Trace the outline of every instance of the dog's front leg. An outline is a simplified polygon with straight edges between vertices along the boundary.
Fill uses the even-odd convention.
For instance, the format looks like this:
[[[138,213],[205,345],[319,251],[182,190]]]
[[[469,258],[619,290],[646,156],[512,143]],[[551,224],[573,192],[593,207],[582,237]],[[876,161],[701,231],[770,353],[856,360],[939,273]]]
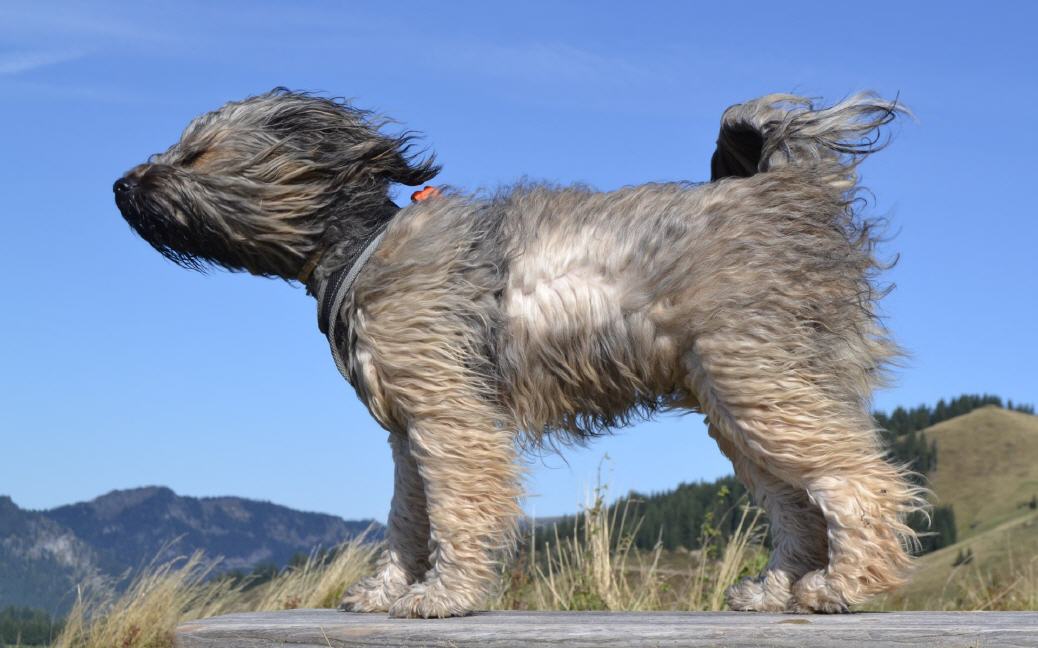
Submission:
[[[394,492],[387,527],[387,546],[380,559],[377,573],[351,587],[343,597],[339,609],[357,612],[387,612],[391,604],[405,594],[413,583],[420,580],[429,568],[429,522],[426,510],[426,500],[423,484],[405,434],[393,432],[389,438],[394,460]]]
[[[513,432],[483,399],[441,393],[435,404],[413,419],[409,429],[410,448],[424,482],[433,550],[431,556],[432,567],[423,581],[414,585],[389,608],[393,617],[443,617],[465,615],[481,605],[498,576],[497,561],[513,548],[516,522],[519,514],[520,477]],[[455,391],[448,384],[445,391]]]
[[[438,257],[444,249],[467,249],[466,246],[431,244],[414,252],[416,259],[431,253],[437,260],[421,273],[409,266],[407,273],[384,276],[379,293],[360,293],[357,299],[366,306],[355,315],[357,342],[354,353],[362,367],[357,384],[373,415],[388,429],[406,430],[408,449],[424,489],[429,525],[431,567],[424,577],[391,605],[388,613],[395,617],[447,617],[467,614],[481,605],[499,575],[498,560],[514,548],[522,475],[517,456],[516,437],[517,427],[507,407],[500,402],[499,386],[486,351],[494,347],[483,324],[495,319],[487,310],[487,290],[480,286],[478,273],[459,282],[455,263],[446,263]]]

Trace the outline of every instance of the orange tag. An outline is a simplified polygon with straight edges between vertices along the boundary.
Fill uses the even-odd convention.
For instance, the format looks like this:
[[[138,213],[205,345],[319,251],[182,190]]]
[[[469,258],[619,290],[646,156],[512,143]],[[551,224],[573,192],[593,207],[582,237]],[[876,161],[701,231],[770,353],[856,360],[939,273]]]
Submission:
[[[430,198],[440,196],[440,191],[435,187],[431,186],[427,186],[422,189],[411,194],[411,198],[412,202],[420,202]]]

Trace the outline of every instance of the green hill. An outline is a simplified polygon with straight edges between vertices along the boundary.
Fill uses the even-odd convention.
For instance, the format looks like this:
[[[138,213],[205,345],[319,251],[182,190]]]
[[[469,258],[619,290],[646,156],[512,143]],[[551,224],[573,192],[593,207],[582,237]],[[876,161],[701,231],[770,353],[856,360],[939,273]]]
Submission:
[[[992,406],[988,406],[931,427],[924,432],[928,440],[936,441],[939,452],[936,467],[930,474],[930,484],[940,504],[951,505],[954,509],[959,540],[964,540],[1028,512],[1031,502],[1038,494],[1038,417]]]
[[[1033,609],[1038,602],[1038,512],[1029,510],[1025,513],[963,541],[921,557],[916,572],[909,584],[894,594],[876,603],[877,607],[887,609]]]
[[[886,431],[884,436],[892,461],[907,465],[923,477],[930,477],[938,494],[930,525],[922,514],[914,516],[909,523],[919,531],[930,531],[923,539],[923,552],[939,549],[1012,516],[1016,505],[1027,505],[1038,488],[1038,467],[1028,463],[1028,458],[1038,458],[1038,436],[1028,431],[1038,421],[1031,406],[1004,402],[1000,397],[988,394],[964,394],[948,400],[941,399],[935,406],[897,407],[891,413],[875,412],[876,423]],[[659,541],[666,550],[699,548],[706,522],[708,531],[726,538],[739,522],[739,504],[745,501],[745,488],[731,475],[711,482],[684,483],[671,490],[654,493],[631,492],[610,506],[626,513],[628,519],[641,521],[632,539],[637,548],[651,550]],[[566,516],[536,521],[538,545],[551,541],[555,536],[568,537],[574,533],[577,516]],[[981,479],[988,465],[1000,465],[1005,454],[1003,473],[985,486],[975,489],[963,482]],[[998,499],[997,512],[986,524],[976,518],[977,504],[992,498]],[[960,516],[958,501],[965,511]],[[945,457],[944,439],[949,446]],[[957,528],[956,520],[966,529]]]
[[[935,469],[930,474],[930,485],[938,502],[954,509],[959,542],[920,558],[915,576],[905,588],[878,603],[881,608],[896,609],[1011,607],[1023,597],[1038,597],[1038,416],[988,406],[935,425],[923,431],[928,441],[936,441],[939,451]]]

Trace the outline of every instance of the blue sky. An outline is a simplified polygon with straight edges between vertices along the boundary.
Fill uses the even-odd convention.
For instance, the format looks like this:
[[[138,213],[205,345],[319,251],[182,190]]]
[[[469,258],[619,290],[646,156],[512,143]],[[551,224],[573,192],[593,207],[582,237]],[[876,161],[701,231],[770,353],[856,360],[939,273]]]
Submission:
[[[4,195],[0,241],[0,490],[24,507],[41,508],[92,497],[112,489],[159,483],[191,495],[235,494],[351,517],[386,517],[391,490],[391,464],[384,436],[337,373],[315,323],[315,303],[298,287],[244,275],[191,273],[171,265],[130,232],[112,203],[111,184],[123,171],[173,143],[190,117],[225,102],[280,85],[347,96],[422,132],[445,166],[438,183],[489,189],[524,176],[610,188],[652,180],[706,180],[719,116],[727,105],[771,91],[789,91],[834,100],[865,87],[902,98],[919,116],[896,127],[894,144],[863,166],[864,181],[876,194],[870,213],[888,216],[893,237],[882,253],[902,259],[886,278],[898,285],[883,307],[898,340],[913,353],[894,387],[877,395],[878,408],[932,401],[963,392],[990,392],[1029,403],[1038,400],[1036,216],[1033,195],[1038,53],[1032,31],[1038,17],[1031,3],[864,5],[856,3],[721,3],[436,3],[4,3],[0,7],[0,178]],[[604,455],[612,492],[658,490],[731,471],[696,416],[645,423],[579,450],[531,459],[527,510],[545,516],[575,510]]]

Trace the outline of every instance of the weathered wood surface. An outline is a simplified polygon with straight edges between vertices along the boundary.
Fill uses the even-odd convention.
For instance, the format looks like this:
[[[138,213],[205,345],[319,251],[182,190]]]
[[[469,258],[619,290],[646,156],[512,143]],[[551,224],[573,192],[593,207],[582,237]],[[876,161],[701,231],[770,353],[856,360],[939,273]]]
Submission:
[[[177,629],[177,645],[181,648],[288,648],[393,647],[499,647],[533,645],[559,645],[594,648],[618,646],[787,646],[791,647],[836,646],[842,648],[883,645],[904,646],[1007,647],[1038,646],[1038,613],[986,612],[899,612],[809,616],[743,613],[619,613],[483,612],[468,617],[439,620],[391,620],[383,614],[358,614],[324,610],[295,610],[286,612],[237,614],[184,623]]]

